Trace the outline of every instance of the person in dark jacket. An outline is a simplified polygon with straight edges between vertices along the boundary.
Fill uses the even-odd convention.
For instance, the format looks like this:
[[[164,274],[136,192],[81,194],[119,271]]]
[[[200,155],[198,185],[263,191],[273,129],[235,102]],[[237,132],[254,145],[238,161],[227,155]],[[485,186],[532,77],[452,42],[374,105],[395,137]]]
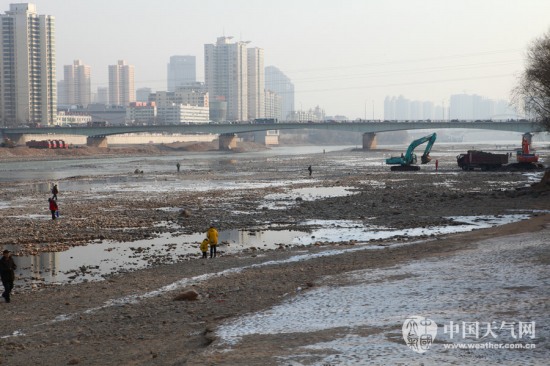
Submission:
[[[57,200],[57,194],[59,193],[58,189],[57,184],[54,184],[54,185],[51,192],[52,192],[52,199]]]
[[[0,259],[0,275],[2,283],[4,287],[4,291],[1,296],[4,297],[6,302],[10,303],[10,295],[12,290],[14,286],[15,274],[16,265],[11,257],[9,250],[4,250],[1,258]]]
[[[49,208],[51,212],[52,218],[52,220],[55,220],[56,218],[56,211],[58,210],[58,206],[55,200],[51,198],[48,199],[49,203]]]

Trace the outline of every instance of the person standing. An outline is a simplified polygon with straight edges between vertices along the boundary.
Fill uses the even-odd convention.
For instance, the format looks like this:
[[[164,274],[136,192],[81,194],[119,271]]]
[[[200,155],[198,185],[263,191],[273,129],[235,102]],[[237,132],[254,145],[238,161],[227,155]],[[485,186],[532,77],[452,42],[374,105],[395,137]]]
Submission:
[[[308,166],[309,176],[313,175],[312,174],[312,166],[310,166],[312,165]]]
[[[3,252],[2,258],[0,258],[0,275],[2,283],[4,288],[4,292],[2,293],[2,297],[4,297],[6,302],[10,303],[10,295],[12,290],[14,286],[15,274],[15,270],[17,267],[12,258],[9,250],[5,249]]]
[[[178,174],[180,172],[180,168],[181,166],[179,162],[178,161],[176,165],[177,169]]]
[[[216,252],[218,241],[218,232],[214,225],[211,225],[207,233],[207,237],[209,242],[210,248],[210,258],[212,258],[216,257]]]
[[[205,238],[200,245],[200,249],[202,253],[202,258],[206,259],[207,257],[208,247],[209,243],[209,239]]]
[[[58,206],[55,200],[51,198],[48,199],[49,203],[49,208],[51,212],[52,218],[52,220],[55,220],[56,218],[56,213],[58,209]]]
[[[57,200],[57,194],[59,193],[57,184],[54,184],[54,185],[51,192],[52,194],[52,199]]]

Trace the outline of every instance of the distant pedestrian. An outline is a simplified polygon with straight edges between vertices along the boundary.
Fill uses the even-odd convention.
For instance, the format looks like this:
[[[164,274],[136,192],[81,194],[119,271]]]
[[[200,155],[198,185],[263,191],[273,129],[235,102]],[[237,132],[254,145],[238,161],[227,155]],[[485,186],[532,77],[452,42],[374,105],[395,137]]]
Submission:
[[[209,239],[207,238],[205,238],[200,245],[200,249],[202,253],[202,258],[205,258],[206,260],[208,251]]]
[[[312,165],[308,166],[309,176],[312,176],[312,166],[310,166]]]
[[[177,169],[178,174],[180,172],[180,168],[181,166],[179,162],[178,161],[176,165]]]
[[[438,170],[438,166],[439,164],[437,159],[436,158],[435,165],[435,170],[437,171]]]
[[[56,218],[56,214],[58,210],[58,206],[55,200],[51,198],[48,199],[49,203],[49,208],[51,212],[52,218],[52,220],[55,220]]]
[[[51,191],[52,195],[52,199],[57,200],[57,194],[59,193],[57,184],[54,184],[54,185]]]
[[[218,232],[214,225],[211,225],[207,233],[207,237],[209,242],[210,248],[210,258],[212,258],[216,257],[216,252],[218,241]]]
[[[10,251],[6,249],[0,259],[0,275],[2,283],[4,288],[4,292],[2,294],[2,298],[3,296],[8,304],[10,301],[10,295],[12,290],[14,286],[15,274],[16,265],[11,257]]]

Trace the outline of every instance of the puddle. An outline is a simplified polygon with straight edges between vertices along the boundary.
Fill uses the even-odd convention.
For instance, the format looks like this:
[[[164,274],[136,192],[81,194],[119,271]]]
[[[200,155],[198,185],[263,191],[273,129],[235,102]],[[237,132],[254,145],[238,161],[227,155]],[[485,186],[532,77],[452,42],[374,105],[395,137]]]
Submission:
[[[19,285],[38,283],[50,284],[75,283],[92,280],[100,280],[105,276],[113,273],[137,270],[156,264],[173,263],[199,257],[200,252],[198,248],[199,244],[205,237],[203,233],[175,236],[169,233],[152,239],[147,239],[124,243],[104,241],[100,243],[96,242],[83,246],[73,247],[65,251],[43,253],[33,256],[13,256],[18,268],[16,272]],[[276,249],[281,245],[298,244],[295,239],[309,234],[303,231],[281,230],[232,230],[219,232],[218,254],[235,253],[245,250],[268,249]],[[13,246],[5,246],[12,251],[17,249]]]
[[[105,276],[113,273],[137,270],[153,265],[172,263],[199,258],[199,243],[206,237],[202,232],[188,235],[175,235],[167,233],[154,238],[128,242],[95,242],[85,246],[74,247],[62,252],[50,252],[32,256],[13,256],[18,266],[17,272],[18,285],[74,283],[93,280],[100,280]],[[247,250],[273,250],[282,246],[307,246],[315,243],[354,242],[365,243],[371,241],[396,237],[422,237],[461,232],[490,227],[527,219],[529,214],[516,215],[456,217],[448,217],[460,224],[456,225],[397,230],[389,228],[364,225],[363,221],[343,220],[314,220],[300,223],[311,228],[311,232],[290,230],[278,230],[259,228],[251,230],[238,230],[220,231],[218,253],[223,254],[233,254]],[[18,249],[13,246],[6,246],[14,252]]]
[[[307,187],[303,188],[299,188],[290,190],[284,193],[277,193],[269,194],[264,197],[264,203],[260,204],[260,210],[264,207],[271,209],[285,209],[295,204],[297,200],[312,201],[324,198],[349,196],[357,193],[353,187]]]

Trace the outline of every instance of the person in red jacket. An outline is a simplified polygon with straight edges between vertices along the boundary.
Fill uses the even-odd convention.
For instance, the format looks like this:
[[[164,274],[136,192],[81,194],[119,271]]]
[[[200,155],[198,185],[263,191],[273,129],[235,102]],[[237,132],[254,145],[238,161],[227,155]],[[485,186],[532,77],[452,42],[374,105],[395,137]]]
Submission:
[[[56,218],[56,211],[58,210],[58,206],[55,200],[51,198],[48,199],[49,203],[49,208],[51,212],[52,218],[52,220],[55,220]]]

